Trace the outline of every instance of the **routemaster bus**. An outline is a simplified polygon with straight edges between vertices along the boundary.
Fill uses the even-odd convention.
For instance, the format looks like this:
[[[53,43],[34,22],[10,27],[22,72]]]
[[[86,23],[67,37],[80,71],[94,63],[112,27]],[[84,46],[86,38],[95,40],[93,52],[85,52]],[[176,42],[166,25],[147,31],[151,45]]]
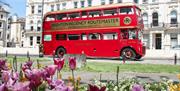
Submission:
[[[141,10],[136,4],[132,3],[122,3],[118,4],[114,4],[101,6],[97,6],[82,8],[73,9],[50,12],[44,15],[42,36],[43,54],[46,55],[53,55],[54,52],[57,55],[62,54],[60,55],[67,54],[84,54],[88,57],[93,57],[114,58],[118,58],[122,56],[128,59],[134,58],[139,59],[145,55],[145,47],[141,41],[142,37],[142,31],[144,27],[141,15]]]

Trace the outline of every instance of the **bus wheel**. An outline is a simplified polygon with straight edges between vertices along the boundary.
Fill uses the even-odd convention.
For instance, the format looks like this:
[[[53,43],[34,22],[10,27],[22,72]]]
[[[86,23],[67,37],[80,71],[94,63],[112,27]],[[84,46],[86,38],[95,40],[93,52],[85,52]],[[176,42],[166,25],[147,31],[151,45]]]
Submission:
[[[135,51],[130,48],[127,48],[123,49],[121,53],[121,57],[125,58],[126,59],[135,59],[136,55]]]
[[[61,47],[60,47],[56,50],[56,54],[58,57],[62,56],[60,57],[65,56],[63,55],[67,53],[66,52],[65,48]]]

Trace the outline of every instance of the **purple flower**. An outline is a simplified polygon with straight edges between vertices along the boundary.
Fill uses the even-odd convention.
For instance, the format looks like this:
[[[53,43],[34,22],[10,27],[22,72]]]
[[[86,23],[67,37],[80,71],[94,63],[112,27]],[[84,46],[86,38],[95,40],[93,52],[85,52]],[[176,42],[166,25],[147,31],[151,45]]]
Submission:
[[[27,69],[31,69],[31,67],[33,63],[32,61],[28,61],[22,66],[22,70],[25,71]]]
[[[11,77],[10,74],[10,72],[8,71],[2,71],[2,82],[7,83]]]
[[[63,68],[65,59],[63,58],[54,58],[54,64],[57,65],[57,68],[59,71]]]
[[[38,87],[42,82],[41,77],[42,79],[42,74],[41,70],[35,69],[31,70],[27,69],[25,71],[25,75],[28,80],[29,78],[30,83],[30,87]]]
[[[106,89],[106,87],[104,86],[100,88],[99,88],[95,85],[93,85],[89,84],[89,88],[88,91],[105,91]]]
[[[49,73],[50,76],[53,76],[55,74],[57,67],[56,65],[48,65],[50,66],[46,66],[45,71],[46,69],[47,73]]]
[[[71,88],[65,85],[64,83],[65,82],[59,79],[58,80],[54,80],[49,83],[48,83],[52,91],[53,88],[55,91],[73,91],[73,88]]]
[[[11,75],[12,80],[13,80],[17,81],[19,77],[19,76],[18,72],[13,72]]]
[[[144,86],[142,86],[138,84],[134,84],[132,87],[132,90],[130,91],[145,91],[143,87]]]
[[[30,82],[19,82],[17,83],[13,86],[12,91],[30,91],[30,90],[29,86]]]
[[[75,70],[76,66],[76,58],[74,57],[70,57],[69,60],[69,66],[71,70]]]
[[[6,60],[0,59],[0,70],[8,70],[8,68],[6,64]]]
[[[0,91],[8,91],[7,86],[6,88],[5,84],[1,84],[0,87]]]

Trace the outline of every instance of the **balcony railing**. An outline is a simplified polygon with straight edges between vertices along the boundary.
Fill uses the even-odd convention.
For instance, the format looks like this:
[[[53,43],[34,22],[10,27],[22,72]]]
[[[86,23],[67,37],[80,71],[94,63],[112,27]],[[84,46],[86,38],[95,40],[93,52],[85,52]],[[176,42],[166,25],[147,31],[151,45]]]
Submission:
[[[180,28],[180,23],[170,24],[172,23],[160,23],[154,24],[150,23],[152,24],[144,24],[144,27],[147,28]]]

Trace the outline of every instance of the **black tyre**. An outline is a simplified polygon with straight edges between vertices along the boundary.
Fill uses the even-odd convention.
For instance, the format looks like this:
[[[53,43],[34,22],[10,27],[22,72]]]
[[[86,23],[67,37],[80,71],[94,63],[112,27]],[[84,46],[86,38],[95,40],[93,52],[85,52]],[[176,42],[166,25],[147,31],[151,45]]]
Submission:
[[[56,51],[56,55],[59,56],[65,56],[63,55],[67,53],[66,52],[65,48],[61,47],[59,47]]]
[[[135,59],[136,55],[135,51],[130,48],[126,48],[122,50],[121,53],[121,57],[123,57],[125,59]]]

